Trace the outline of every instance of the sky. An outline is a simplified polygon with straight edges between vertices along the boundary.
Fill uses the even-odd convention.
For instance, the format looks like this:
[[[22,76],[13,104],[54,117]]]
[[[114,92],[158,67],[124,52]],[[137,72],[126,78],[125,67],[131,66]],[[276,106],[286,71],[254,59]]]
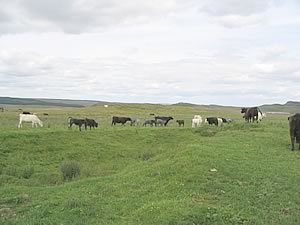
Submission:
[[[146,103],[167,103],[188,102],[198,104],[214,104],[238,106],[250,106],[300,100],[300,23],[300,0],[294,0],[129,0],[0,0],[0,96],[36,98],[83,99],[106,101]]]

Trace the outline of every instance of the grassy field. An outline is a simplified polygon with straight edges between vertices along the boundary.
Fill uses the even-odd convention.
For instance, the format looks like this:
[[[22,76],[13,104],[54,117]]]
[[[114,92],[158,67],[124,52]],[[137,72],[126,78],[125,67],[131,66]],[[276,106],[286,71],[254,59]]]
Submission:
[[[189,105],[179,105],[173,106],[145,104],[115,104],[105,108],[101,105],[76,109],[72,108],[23,108],[24,110],[37,112],[44,123],[44,128],[32,129],[28,123],[21,129],[17,130],[18,108],[11,108],[0,114],[0,224],[37,225],[45,224],[70,225],[118,224],[122,225],[137,224],[162,225],[225,224],[283,224],[300,224],[300,151],[290,152],[287,116],[273,115],[266,118],[260,124],[248,124],[243,121],[238,108],[204,107]],[[168,127],[110,127],[111,115],[138,117],[142,119],[151,118],[150,113],[162,115],[172,115],[175,119],[186,119],[186,128],[179,128],[173,120]],[[221,116],[234,119],[233,123],[218,127],[203,126],[192,130],[190,120],[196,113],[205,116]],[[79,132],[77,127],[70,130],[66,127],[68,116],[94,118],[101,124],[98,129]],[[71,180],[63,180],[61,166],[71,162],[80,166],[80,175]],[[49,117],[41,116],[45,112],[49,113]]]

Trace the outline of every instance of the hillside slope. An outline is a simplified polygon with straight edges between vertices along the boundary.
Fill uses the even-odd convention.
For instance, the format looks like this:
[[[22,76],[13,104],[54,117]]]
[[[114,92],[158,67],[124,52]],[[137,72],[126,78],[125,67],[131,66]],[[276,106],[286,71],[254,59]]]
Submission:
[[[300,224],[299,204],[300,200],[300,176],[299,153],[289,151],[288,123],[285,116],[269,116],[260,124],[247,124],[242,119],[238,109],[215,109],[192,106],[164,106],[148,105],[127,105],[119,104],[107,108],[97,106],[75,109],[59,109],[51,111],[49,120],[54,117],[49,128],[32,129],[29,125],[19,130],[15,127],[16,111],[12,110],[0,114],[0,119],[8,118],[0,130],[0,224],[6,225],[53,224],[83,224],[96,225],[100,224],[129,225],[158,225],[175,224],[179,225],[206,224],[214,225],[241,224],[275,224],[296,225]],[[149,116],[153,111],[180,118],[186,118],[187,123],[185,128],[178,128],[173,121],[168,127],[138,127],[122,126],[110,127],[110,114]],[[69,113],[80,115],[101,115],[99,129],[79,132],[77,128],[68,129],[63,123]],[[189,118],[197,112],[202,115],[224,115],[225,110],[227,116],[234,118],[234,122],[220,127],[206,126],[196,129],[190,128]],[[70,161],[78,163],[81,170],[80,176],[69,182],[62,179],[61,165]],[[47,121],[43,118],[46,126]]]

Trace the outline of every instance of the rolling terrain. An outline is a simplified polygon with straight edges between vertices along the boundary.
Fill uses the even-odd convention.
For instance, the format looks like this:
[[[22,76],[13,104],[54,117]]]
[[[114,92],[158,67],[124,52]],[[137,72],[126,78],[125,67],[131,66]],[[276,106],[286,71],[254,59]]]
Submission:
[[[9,107],[0,116],[0,224],[18,224],[22,225],[41,224],[125,224],[154,224],[158,225],[173,224],[189,225],[196,224],[300,224],[300,190],[300,151],[290,152],[287,115],[269,115],[259,124],[247,124],[242,120],[239,108],[231,107],[203,106],[184,104],[169,105],[147,104],[116,104],[106,108],[99,104],[87,107],[73,108],[52,107],[48,108],[27,106],[23,108],[36,113],[44,123],[44,128],[31,129],[30,124],[25,124],[23,129],[17,129],[19,108]],[[158,115],[172,115],[175,119],[183,119],[187,122],[184,128],[178,128],[173,120],[168,127],[139,127],[121,126],[111,127],[111,115],[136,117],[142,119],[151,118],[150,113]],[[203,116],[221,116],[233,119],[233,123],[218,127],[205,125],[196,129],[191,128],[191,118],[196,114]],[[68,130],[67,123],[69,116],[95,118],[101,125],[96,129],[79,132],[77,127]],[[62,166],[70,162],[80,166],[80,175],[71,180],[64,180],[62,174]],[[50,116],[43,116],[46,111]]]

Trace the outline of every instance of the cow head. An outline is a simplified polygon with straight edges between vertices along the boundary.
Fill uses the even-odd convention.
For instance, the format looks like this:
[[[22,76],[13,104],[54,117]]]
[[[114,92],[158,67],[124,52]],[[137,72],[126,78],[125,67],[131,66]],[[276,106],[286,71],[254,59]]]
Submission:
[[[241,113],[246,113],[246,112],[248,108],[243,107],[242,109],[241,107]]]

